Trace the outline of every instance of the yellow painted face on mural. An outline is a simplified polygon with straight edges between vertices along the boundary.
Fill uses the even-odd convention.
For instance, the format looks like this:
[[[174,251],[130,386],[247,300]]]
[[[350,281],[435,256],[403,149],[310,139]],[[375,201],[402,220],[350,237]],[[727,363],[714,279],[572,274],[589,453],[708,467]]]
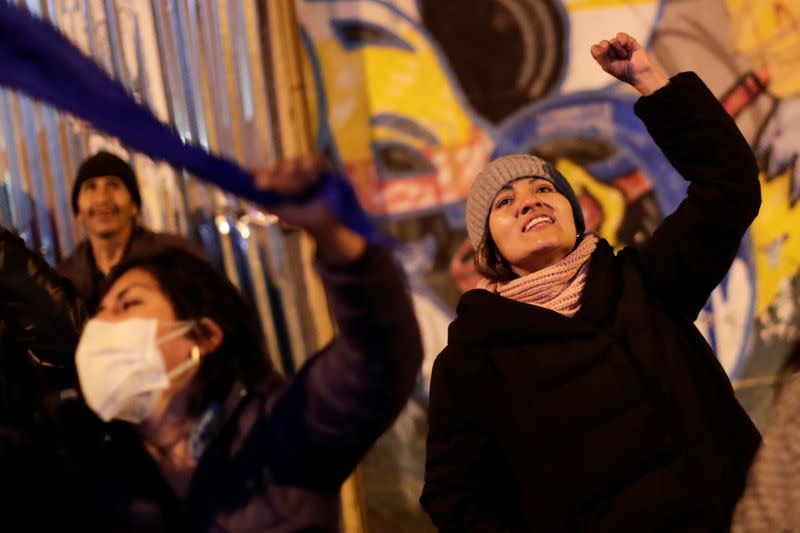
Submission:
[[[622,223],[626,206],[626,200],[622,190],[597,180],[587,172],[585,168],[567,159],[560,159],[555,162],[556,168],[566,177],[578,197],[586,199],[590,198],[596,204],[596,208],[589,207],[587,201],[582,201],[586,226],[589,231],[597,232],[607,238],[612,246],[618,247],[625,243],[621,243],[615,238]]]
[[[800,237],[797,233],[797,229],[800,225],[800,204],[793,205],[787,193],[792,178],[791,167],[784,172],[768,181],[762,176],[762,207],[758,216],[751,226],[751,233],[758,277],[758,292],[756,313],[761,315],[778,296],[781,290],[781,283],[795,276],[800,266]]]
[[[768,87],[769,92],[777,97],[785,97],[800,94],[800,2],[796,0],[725,0],[731,17],[731,30],[734,50],[751,57],[758,65],[767,68],[770,80]]]
[[[470,115],[429,40],[416,21],[396,8],[375,2],[303,2],[301,6],[301,16],[314,48],[324,93],[328,123],[340,158],[363,203],[372,214],[398,214],[418,212],[464,200],[472,180],[488,159],[491,146],[489,137]]]

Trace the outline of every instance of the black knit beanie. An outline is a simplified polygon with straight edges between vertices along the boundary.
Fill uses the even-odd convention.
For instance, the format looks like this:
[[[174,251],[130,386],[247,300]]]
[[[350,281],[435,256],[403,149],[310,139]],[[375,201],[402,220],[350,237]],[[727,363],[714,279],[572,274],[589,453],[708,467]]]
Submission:
[[[73,185],[71,198],[73,211],[74,215],[78,213],[78,198],[81,186],[87,180],[95,177],[108,176],[115,176],[121,179],[125,185],[137,207],[141,208],[141,199],[136,177],[133,170],[129,164],[120,158],[106,151],[100,151],[83,162],[78,170],[76,178]]]

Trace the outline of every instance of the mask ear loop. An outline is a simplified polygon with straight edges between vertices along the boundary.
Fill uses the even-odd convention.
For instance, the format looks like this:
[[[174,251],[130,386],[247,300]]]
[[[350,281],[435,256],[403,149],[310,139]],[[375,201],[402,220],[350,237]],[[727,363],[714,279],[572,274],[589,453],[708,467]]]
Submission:
[[[188,320],[190,321],[183,322],[183,326],[157,339],[157,343],[160,345],[165,343],[175,338],[181,337],[198,326],[196,320]]]

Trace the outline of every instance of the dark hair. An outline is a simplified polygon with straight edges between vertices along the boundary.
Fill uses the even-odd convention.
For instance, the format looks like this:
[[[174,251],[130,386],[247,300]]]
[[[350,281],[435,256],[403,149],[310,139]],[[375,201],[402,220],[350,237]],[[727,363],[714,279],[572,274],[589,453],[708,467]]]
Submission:
[[[161,291],[171,303],[177,320],[191,320],[206,317],[212,319],[222,329],[224,336],[222,343],[214,352],[203,357],[197,373],[190,386],[188,404],[188,415],[195,416],[213,401],[223,402],[235,381],[239,381],[249,388],[265,381],[277,383],[281,378],[273,368],[267,353],[265,340],[256,311],[229,280],[210,263],[182,249],[168,248],[149,255],[124,261],[115,267],[105,285],[107,289],[125,273],[133,269],[142,269],[155,278]]]
[[[491,235],[490,231],[486,230],[478,245],[474,258],[474,262],[477,272],[484,277],[494,282],[504,282],[514,280],[517,276],[511,268],[510,264],[502,257]]]

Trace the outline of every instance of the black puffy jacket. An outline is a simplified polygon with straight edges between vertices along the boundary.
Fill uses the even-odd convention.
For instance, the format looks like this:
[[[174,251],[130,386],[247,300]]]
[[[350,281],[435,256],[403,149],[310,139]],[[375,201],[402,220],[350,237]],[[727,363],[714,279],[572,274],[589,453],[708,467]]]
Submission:
[[[4,228],[0,228],[0,424],[20,429],[28,429],[37,417],[37,409],[58,391],[78,385],[73,358],[82,325],[88,316],[85,309],[69,282],[59,277],[41,256],[30,253],[23,240]]]

